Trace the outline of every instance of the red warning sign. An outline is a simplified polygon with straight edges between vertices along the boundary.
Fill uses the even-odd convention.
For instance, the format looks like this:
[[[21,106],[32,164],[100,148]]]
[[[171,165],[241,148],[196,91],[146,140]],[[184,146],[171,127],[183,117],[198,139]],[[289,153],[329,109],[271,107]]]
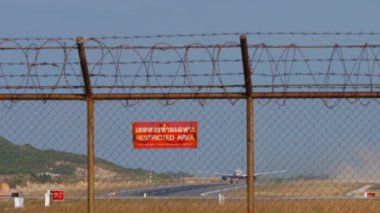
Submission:
[[[150,148],[197,148],[197,141],[198,123],[195,121],[167,121],[163,122],[132,122],[133,139],[134,149]]]
[[[368,198],[374,198],[376,195],[376,193],[374,192],[365,192],[365,197]]]
[[[64,191],[62,190],[53,190],[52,193],[53,200],[64,200]]]

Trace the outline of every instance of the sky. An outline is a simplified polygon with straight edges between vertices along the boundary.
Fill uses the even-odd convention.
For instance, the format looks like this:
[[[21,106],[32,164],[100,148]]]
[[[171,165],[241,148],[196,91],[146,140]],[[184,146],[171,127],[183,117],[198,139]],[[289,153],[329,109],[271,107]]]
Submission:
[[[247,32],[379,32],[378,27],[380,1],[330,0],[238,0],[234,1],[220,0],[194,0],[190,1],[172,0],[151,1],[141,0],[92,0],[2,0],[0,10],[1,38],[36,37],[71,37],[82,36],[86,37],[200,33]],[[244,140],[243,121],[244,102],[240,101],[236,105],[214,102],[202,109],[199,105],[191,106],[194,111],[182,111],[189,103],[185,101],[165,109],[156,104],[144,103],[137,107],[126,108],[115,102],[99,104],[99,121],[111,120],[97,126],[99,132],[97,150],[97,155],[125,166],[140,167],[160,171],[180,170],[184,169],[189,172],[208,169],[213,171],[230,170],[245,167],[245,158],[240,156],[245,147],[242,143],[231,151],[207,157],[208,150],[219,149],[224,150],[224,146],[232,141],[240,142]],[[267,170],[287,169],[295,175],[316,175],[304,170],[310,168],[320,174],[326,171],[341,171],[354,168],[362,162],[344,161],[345,157],[355,155],[348,150],[336,153],[340,143],[350,142],[345,147],[355,147],[355,141],[361,142],[362,151],[373,145],[378,137],[377,130],[369,128],[370,124],[364,125],[364,131],[357,127],[366,122],[356,118],[370,118],[374,114],[378,114],[376,109],[361,107],[353,109],[346,105],[336,111],[327,111],[321,102],[303,102],[299,105],[291,102],[287,111],[276,104],[257,109],[258,117],[267,123],[260,124],[267,128],[257,129],[258,168],[261,172]],[[21,113],[12,117],[6,110],[0,112],[7,122],[0,132],[17,143],[31,143],[40,148],[46,147],[84,153],[85,144],[74,145],[80,141],[85,140],[83,123],[85,119],[85,105],[68,106],[51,103],[53,110],[49,104],[37,103],[29,108],[25,103],[19,107],[13,107]],[[173,115],[180,120],[209,120],[200,124],[202,128],[200,143],[213,142],[207,146],[201,146],[196,152],[180,151],[161,152],[143,151],[131,153],[129,129],[123,127],[125,121],[131,122],[138,119],[149,120],[173,120]],[[286,40],[268,40],[264,37],[259,37],[263,41],[276,42],[303,43],[316,42],[303,36]],[[73,121],[75,128],[66,126],[65,114],[74,113],[73,117],[77,117],[79,121]],[[319,156],[324,156],[325,160],[343,159],[341,164],[321,162]],[[163,152],[171,163],[167,165],[156,159]],[[332,42],[341,41],[352,42],[351,38],[337,38],[330,36]],[[347,120],[354,110],[364,111],[364,114],[355,114],[353,120]],[[346,124],[333,132],[328,126],[337,126],[340,122]],[[306,140],[310,143],[301,150],[294,149]],[[294,131],[284,135],[284,128],[293,126]],[[354,42],[365,43],[367,38],[360,37]],[[138,112],[144,116],[134,115],[128,118],[128,113]],[[222,128],[210,127],[211,123],[219,123]],[[65,110],[59,112],[57,121],[53,119],[57,114],[56,108]],[[314,117],[323,117],[315,123],[310,122]],[[312,166],[316,163],[328,165],[316,168]],[[323,148],[312,145],[323,141]],[[193,162],[193,158],[202,159],[199,164]],[[370,37],[370,42],[377,42],[376,37]],[[271,131],[271,124],[280,125]],[[53,138],[56,143],[52,144],[47,138]],[[272,145],[266,146],[266,141],[273,141]],[[161,115],[153,112],[157,109],[161,110]],[[273,152],[267,147],[278,147]],[[285,126],[277,124],[279,118]],[[112,134],[115,128],[119,135]],[[308,111],[315,111],[314,115],[310,115]],[[354,134],[359,138],[351,140]],[[24,115],[30,118],[23,121]],[[47,115],[39,116],[44,111]],[[377,148],[371,150],[376,154]],[[310,109],[302,111],[302,107]],[[185,159],[175,164],[179,159]],[[216,112],[214,107],[221,110]],[[53,124],[59,127],[52,128]],[[380,120],[376,117],[374,121]],[[286,146],[285,141],[290,145]]]
[[[352,0],[266,0],[239,0],[235,1],[223,0],[195,1],[171,0],[150,1],[144,0],[110,0],[106,1],[98,0],[28,0],[1,0],[0,17],[1,37],[75,37],[80,35],[86,36],[121,35],[139,35],[218,32],[287,31],[320,31],[341,32],[376,31],[380,16],[378,12],[380,8],[380,2],[375,0],[356,1]]]

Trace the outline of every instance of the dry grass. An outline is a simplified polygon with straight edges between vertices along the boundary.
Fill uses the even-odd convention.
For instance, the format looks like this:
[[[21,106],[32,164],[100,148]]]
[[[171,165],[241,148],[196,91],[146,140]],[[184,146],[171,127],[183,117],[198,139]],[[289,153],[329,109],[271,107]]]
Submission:
[[[363,185],[362,184],[355,183],[335,182],[329,181],[295,181],[297,182],[283,183],[270,185],[266,186],[266,185],[256,187],[256,196],[298,196],[307,197],[311,196],[322,197],[345,196],[346,193],[358,188]]]
[[[246,206],[244,200],[238,201],[227,200],[225,204],[220,205],[214,200],[173,199],[169,200],[139,199],[110,199],[106,200],[97,200],[95,206],[95,212],[100,213],[106,212],[109,213],[129,212],[140,213],[189,213],[193,212],[200,213],[216,212],[225,213],[237,213],[246,211]],[[347,200],[273,200],[255,200],[255,213],[303,213],[307,212],[314,213],[350,213],[367,212],[365,213],[379,212],[380,204],[377,199]],[[12,208],[13,202],[0,202],[0,212],[19,213],[42,213],[47,212],[64,213],[68,212],[73,213],[87,212],[86,202],[83,200],[65,200],[64,202],[56,203],[51,208],[44,208],[42,199],[41,200],[27,201],[24,209],[16,209]]]
[[[261,196],[270,197],[274,196],[279,197],[344,197],[346,193],[347,193],[361,187],[366,184],[345,182],[323,181],[294,181],[296,182],[273,183],[266,184],[255,186],[255,196]],[[237,191],[232,191],[227,193],[227,196],[238,197],[246,197],[246,190],[239,190]]]
[[[233,201],[220,205],[214,200],[208,200],[172,199],[168,200],[140,199],[109,199],[107,200],[97,200],[95,204],[95,212],[100,213],[106,212],[109,213],[135,212],[148,213],[189,213],[193,212],[202,213],[214,212],[227,213],[234,213],[245,212],[245,205],[244,201]],[[82,200],[81,201],[75,200],[66,200],[63,202],[57,202],[51,207],[47,208],[43,207],[43,200],[35,201],[27,201],[25,204],[25,208],[21,209],[13,209],[13,202],[3,203],[0,202],[0,212],[19,213],[41,213],[45,212],[64,213],[68,212],[73,213],[87,212],[86,202]]]
[[[370,213],[378,213],[380,208],[380,202],[377,200],[366,200],[361,200],[266,200],[256,201],[255,206],[255,212],[276,213],[334,213],[363,213],[361,212]]]
[[[378,199],[346,199],[345,194],[364,185],[357,183],[351,183],[319,181],[296,181],[298,182],[281,183],[261,185],[255,187],[255,213],[302,213],[306,212],[317,213],[345,213],[368,212],[380,212],[380,203]],[[213,212],[230,213],[246,212],[246,193],[244,189],[239,191],[229,192],[225,197],[244,197],[244,199],[238,200],[226,199],[225,204],[221,205],[214,199],[166,199],[162,198],[158,199],[151,198],[141,199],[121,199],[117,198],[109,199],[97,199],[95,203],[95,212],[100,213],[134,212],[139,213],[189,213],[193,212],[200,213]],[[71,199],[67,198],[62,202],[56,202],[49,208],[44,207],[44,201],[41,199],[25,199],[25,208],[21,209],[13,209],[14,204],[12,200],[0,200],[0,212],[19,213],[36,213],[53,212],[57,213],[76,212],[87,212],[87,206],[86,199]],[[99,189],[101,191],[106,191],[114,189],[140,187],[142,183],[116,182],[114,183],[108,183]],[[80,188],[82,191],[82,187],[75,186],[73,190]],[[303,199],[303,197],[309,197],[309,199]],[[311,198],[315,196],[319,198]]]
[[[75,183],[69,183],[63,184],[65,183],[55,184],[39,184],[29,183],[24,187],[18,187],[12,191],[16,192],[21,192],[22,195],[28,197],[43,197],[47,190],[51,190],[56,189],[64,190],[65,196],[70,197],[82,197],[87,195],[87,182],[82,181]],[[110,181],[106,182],[102,181],[96,181],[95,184],[95,190],[96,194],[101,195],[107,192],[117,191],[121,189],[130,189],[142,187],[146,187],[160,185],[159,183],[153,183],[149,184],[144,181]]]

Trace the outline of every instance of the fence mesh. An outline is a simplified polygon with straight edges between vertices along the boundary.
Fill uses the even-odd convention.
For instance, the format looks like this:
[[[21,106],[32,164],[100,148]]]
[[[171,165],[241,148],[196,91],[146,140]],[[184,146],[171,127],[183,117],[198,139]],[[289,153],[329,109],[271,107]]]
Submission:
[[[165,212],[182,211],[186,212],[201,211],[213,211],[207,206],[211,204],[217,208],[219,194],[223,194],[227,202],[233,201],[230,211],[244,211],[246,198],[243,194],[237,195],[227,194],[228,188],[245,188],[245,180],[230,185],[220,177],[224,174],[231,174],[237,169],[246,170],[245,139],[246,135],[244,117],[244,102],[240,101],[233,105],[226,100],[207,100],[203,106],[193,100],[183,101],[167,106],[161,105],[159,101],[138,101],[135,106],[124,106],[120,101],[106,102],[97,102],[96,107],[96,136],[96,152],[97,157],[108,159],[128,169],[123,177],[115,177],[115,183],[110,182],[110,177],[105,181],[99,180],[96,193],[99,198],[108,198],[110,203],[117,203],[112,207],[119,210],[130,209],[125,203],[137,199],[145,205],[133,205],[134,211],[141,212],[154,211],[158,208]],[[132,122],[140,121],[198,121],[198,149],[134,149],[132,145]],[[110,209],[109,203],[104,203],[100,209]],[[157,199],[166,201],[158,204]]]
[[[141,36],[119,36],[92,38],[43,38],[0,38],[0,113],[2,120],[0,131],[0,212],[91,212],[91,196],[94,195],[94,212],[245,212],[251,208],[247,186],[248,158],[247,141],[247,99],[252,98],[254,105],[254,183],[254,212],[375,212],[380,207],[377,201],[380,185],[378,167],[379,137],[378,116],[380,66],[379,62],[380,48],[375,36],[380,33],[317,33],[256,32],[247,34],[250,40],[248,47],[249,59],[240,57],[244,46],[235,39],[236,33]],[[180,122],[194,121],[198,123],[197,147],[193,149],[136,149],[133,145],[134,138],[132,123],[137,122]],[[85,106],[95,100],[94,167],[88,164],[91,160],[91,144],[87,124],[90,110]],[[306,38],[306,44],[293,44],[299,37]],[[14,207],[22,198],[25,202],[21,210]],[[331,37],[328,43],[321,42],[320,37]],[[91,185],[92,169],[94,173],[94,194]],[[250,70],[243,70],[242,63],[249,64]],[[253,86],[244,77],[250,75]],[[253,94],[247,94],[251,85]]]
[[[87,192],[87,187],[86,126],[82,124],[86,123],[86,107],[82,102],[58,101],[51,101],[47,102],[37,101],[32,102],[22,101],[4,102],[0,110],[2,120],[0,144],[1,149],[0,162],[1,170],[0,179],[2,196],[0,202],[0,208],[1,212],[11,212],[15,207],[14,199],[9,197],[13,193],[19,193],[19,196],[24,198],[24,206],[26,211],[37,209],[34,211],[48,212],[49,208],[44,208],[45,194],[50,190],[65,190],[65,202],[71,203],[79,199],[85,204],[85,199]],[[58,201],[50,205],[57,210],[63,210],[65,207],[62,202]]]
[[[257,104],[255,110],[255,167],[256,171],[268,169],[276,167],[287,171],[279,176],[262,178],[258,177],[255,186],[255,207],[258,212],[281,212],[289,208],[293,212],[376,212],[379,207],[377,202],[373,202],[372,193],[378,194],[379,176],[379,133],[377,124],[379,121],[377,104],[361,105],[357,103],[353,104],[347,101],[343,101],[335,107],[329,108],[320,100],[303,99],[305,100],[287,100],[283,106],[272,102],[266,105]]]
[[[95,165],[96,202],[97,212],[107,211],[121,212],[127,210],[139,212],[150,211],[201,211],[245,211],[246,190],[245,181],[241,181],[231,184],[221,179],[221,175],[232,173],[237,169],[246,170],[245,139],[245,101],[239,101],[233,104],[225,100],[208,100],[201,106],[196,100],[179,101],[169,106],[162,105],[159,101],[139,101],[135,106],[125,106],[122,101],[97,101],[96,106],[96,130],[95,151],[97,159]],[[308,212],[318,208],[323,212],[349,212],[374,211],[379,207],[370,193],[378,193],[379,162],[378,131],[379,114],[377,104],[363,105],[344,101],[334,108],[328,108],[322,100],[287,100],[283,105],[273,101],[264,105],[255,101],[255,210],[259,212],[280,211],[290,208],[297,212]],[[47,190],[58,189],[65,189],[65,203],[83,202],[81,206],[85,206],[87,186],[86,179],[86,149],[85,106],[84,102],[31,102],[5,102],[0,112],[3,119],[1,144],[9,151],[1,154],[6,160],[2,160],[2,181],[8,183],[10,192],[20,192],[26,200],[25,207],[29,208],[43,205],[43,196]],[[199,120],[199,148],[195,150],[135,150],[132,146],[131,122],[138,121],[172,120],[173,116],[179,120]],[[62,160],[52,159],[49,169],[41,167],[38,174],[34,167],[40,166],[38,161],[47,160],[52,155],[60,156]],[[14,208],[11,200],[2,200],[1,208],[7,212]],[[68,208],[58,201],[50,206],[58,211]],[[224,205],[218,205],[218,194],[225,196]],[[76,177],[54,174],[68,174],[74,170]],[[206,191],[199,192],[198,186],[208,187]],[[259,173],[280,171],[280,173],[265,175]],[[23,174],[11,173],[19,169],[23,169]],[[80,162],[70,163],[65,154],[70,158]],[[77,153],[78,158],[66,153]],[[41,211],[49,210],[39,207]],[[186,187],[180,190],[175,187]],[[77,211],[85,211],[84,207]],[[55,152],[46,154],[50,150]],[[28,160],[34,156],[35,160]],[[6,190],[3,183],[2,190]]]

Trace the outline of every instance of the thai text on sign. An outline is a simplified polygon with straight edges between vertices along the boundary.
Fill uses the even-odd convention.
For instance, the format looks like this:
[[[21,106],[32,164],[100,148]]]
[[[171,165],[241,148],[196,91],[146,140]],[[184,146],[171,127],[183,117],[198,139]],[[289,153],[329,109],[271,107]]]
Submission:
[[[167,121],[163,122],[132,122],[133,139],[134,149],[148,148],[197,148],[197,141],[198,123],[195,121]]]

